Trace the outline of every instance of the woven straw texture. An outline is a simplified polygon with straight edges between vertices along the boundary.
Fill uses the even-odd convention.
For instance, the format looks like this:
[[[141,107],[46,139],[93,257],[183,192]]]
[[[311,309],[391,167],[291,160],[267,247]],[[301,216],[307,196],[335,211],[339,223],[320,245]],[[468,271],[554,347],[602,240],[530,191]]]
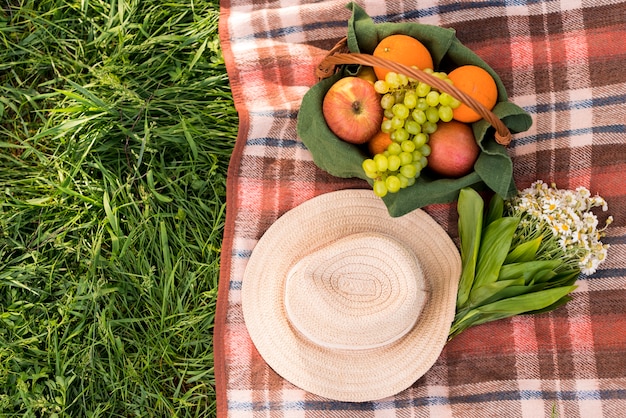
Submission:
[[[319,196],[300,205],[279,218],[267,231],[254,249],[243,278],[242,294],[245,323],[256,347],[274,371],[299,387],[327,398],[352,402],[385,398],[405,389],[425,373],[437,359],[446,341],[453,317],[460,270],[460,256],[453,242],[439,225],[424,212],[419,210],[399,218],[390,217],[382,201],[369,190],[344,190]],[[325,304],[343,312],[331,316],[359,316],[352,325],[363,329],[364,335],[350,342],[326,334],[315,326],[332,325],[327,317],[320,318],[313,326],[300,316],[295,323],[315,338],[304,338],[295,330],[284,307],[286,281],[292,269],[301,270],[308,263],[319,262],[310,268],[314,271],[341,268],[341,258],[353,267],[356,260],[379,264],[374,268],[385,269],[384,264],[394,268],[404,264],[396,274],[386,273],[386,284],[392,287],[381,292],[381,297],[370,299],[370,306],[354,313],[355,306],[369,305],[364,297],[348,311],[349,304],[323,301],[312,292],[310,301],[299,301],[328,314],[333,312]],[[376,329],[392,321],[394,313],[404,315],[386,339],[397,341],[383,346],[384,341],[377,340]],[[396,253],[389,258],[380,255],[369,257],[364,252],[374,249],[382,253],[389,244]],[[330,349],[323,346],[350,345],[356,348],[378,345],[381,347],[357,350]],[[416,298],[419,287],[429,292],[425,301]],[[357,323],[366,320],[368,314],[371,321],[380,321],[363,327]],[[347,292],[325,292],[325,296],[336,297]],[[417,257],[419,264],[407,269],[411,261],[411,257]],[[295,290],[305,297],[306,288]],[[423,271],[423,283],[416,282]],[[356,278],[353,269],[348,277]],[[419,314],[416,325],[411,325]],[[358,247],[347,250],[351,244]],[[314,340],[323,340],[320,346]]]
[[[359,350],[382,347],[400,339],[414,326],[426,301],[428,289],[419,262],[411,251],[395,239],[384,234],[364,232],[357,234],[350,234],[340,240],[328,243],[297,262],[287,274],[284,297],[284,302],[287,316],[296,330],[321,347],[338,349]]]

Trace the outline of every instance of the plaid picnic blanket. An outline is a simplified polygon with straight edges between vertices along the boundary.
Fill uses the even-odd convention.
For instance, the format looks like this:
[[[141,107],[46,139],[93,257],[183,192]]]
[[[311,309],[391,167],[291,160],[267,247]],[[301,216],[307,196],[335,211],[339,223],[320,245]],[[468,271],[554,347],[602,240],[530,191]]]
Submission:
[[[509,151],[514,163],[515,182],[520,189],[539,179],[565,189],[584,186],[605,198],[615,219],[603,241],[611,245],[608,259],[594,275],[580,278],[571,302],[551,313],[506,319],[471,328],[448,343],[435,365],[412,387],[390,398],[364,403],[337,402],[307,393],[287,382],[264,363],[248,337],[241,310],[240,297],[243,272],[256,243],[270,225],[286,211],[315,196],[339,189],[369,187],[361,180],[335,178],[318,169],[296,133],[296,121],[302,97],[315,82],[314,67],[346,32],[349,15],[345,0],[284,0],[278,1],[222,0],[220,30],[223,52],[240,121],[239,135],[230,164],[227,194],[227,210],[214,337],[216,386],[219,416],[244,417],[618,417],[626,413],[626,2],[611,0],[530,0],[385,2],[369,0],[357,1],[376,22],[412,21],[454,28],[460,41],[473,50],[501,76],[511,101],[531,113],[534,125],[526,132],[515,135]],[[456,212],[453,203],[428,206],[424,209],[452,235],[456,237]]]

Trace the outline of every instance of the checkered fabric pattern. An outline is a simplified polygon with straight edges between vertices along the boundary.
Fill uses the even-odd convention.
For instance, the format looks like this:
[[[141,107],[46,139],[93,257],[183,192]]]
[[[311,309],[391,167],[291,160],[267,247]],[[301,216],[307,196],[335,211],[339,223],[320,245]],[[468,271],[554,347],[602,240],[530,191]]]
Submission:
[[[231,161],[228,180],[227,211],[215,332],[215,368],[219,415],[226,417],[561,417],[626,417],[626,2],[607,0],[513,0],[475,1],[431,0],[386,2],[370,0],[356,2],[377,22],[409,21],[455,28],[459,39],[485,60],[502,77],[511,101],[530,112],[534,125],[526,132],[515,135],[509,151],[513,160],[516,185],[521,189],[540,179],[564,189],[584,186],[605,198],[615,219],[603,241],[611,245],[608,259],[593,276],[581,276],[571,302],[551,313],[501,320],[471,328],[447,344],[435,365],[410,388],[390,398],[364,403],[337,402],[307,393],[278,376],[259,356],[247,333],[240,305],[241,282],[248,258],[265,230],[286,211],[317,195],[339,189],[369,187],[361,180],[335,178],[318,169],[296,133],[296,121],[302,97],[315,82],[314,67],[346,32],[349,15],[345,0],[222,0],[220,30],[226,64],[240,121],[239,135]],[[456,213],[454,204],[429,206],[424,209],[456,239]]]

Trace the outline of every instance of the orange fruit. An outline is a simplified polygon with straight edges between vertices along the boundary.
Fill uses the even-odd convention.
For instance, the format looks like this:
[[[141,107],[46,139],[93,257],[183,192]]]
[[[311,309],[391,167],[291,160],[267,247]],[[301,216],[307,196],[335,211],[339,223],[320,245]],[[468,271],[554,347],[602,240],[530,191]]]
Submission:
[[[496,82],[490,74],[482,68],[474,65],[465,65],[456,68],[449,73],[448,77],[456,87],[479,102],[489,110],[493,109],[497,101],[498,94]],[[478,113],[465,104],[462,103],[459,107],[453,110],[453,118],[458,121],[468,123],[476,122],[482,118]]]
[[[427,48],[418,40],[410,36],[401,34],[394,34],[383,38],[376,47],[371,55],[409,66],[415,66],[422,70],[427,68],[434,69],[432,57]],[[389,70],[379,67],[373,67],[378,79],[384,79]]]
[[[367,143],[368,150],[372,156],[377,155],[375,154],[383,153],[392,142],[390,135],[391,134],[380,131],[372,137]]]

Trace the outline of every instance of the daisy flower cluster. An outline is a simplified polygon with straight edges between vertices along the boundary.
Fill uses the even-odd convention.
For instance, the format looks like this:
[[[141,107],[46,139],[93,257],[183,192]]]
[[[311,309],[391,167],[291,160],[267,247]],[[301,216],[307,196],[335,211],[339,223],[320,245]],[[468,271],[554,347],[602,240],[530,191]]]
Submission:
[[[594,196],[584,187],[579,187],[574,190],[559,190],[554,184],[549,185],[539,179],[528,188],[518,192],[517,196],[507,201],[506,206],[511,215],[521,218],[516,234],[516,241],[521,242],[543,236],[542,246],[539,250],[538,257],[548,259],[563,259],[566,265],[579,268],[583,274],[592,275],[606,258],[609,245],[601,242],[605,229],[613,220],[612,216],[608,216],[605,226],[599,228],[599,220],[592,210],[597,207],[604,211],[608,210],[607,202],[599,196]]]

